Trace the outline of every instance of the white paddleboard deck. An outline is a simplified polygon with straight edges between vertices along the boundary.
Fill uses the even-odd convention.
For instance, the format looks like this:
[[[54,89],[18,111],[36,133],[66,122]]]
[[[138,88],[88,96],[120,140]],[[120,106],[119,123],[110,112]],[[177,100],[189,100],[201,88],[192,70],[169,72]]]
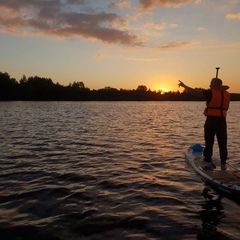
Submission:
[[[231,169],[230,170],[229,165],[227,170],[221,170],[221,166],[220,159],[216,156],[213,157],[213,162],[216,166],[216,168],[212,170],[206,170],[202,167],[204,163],[204,157],[202,152],[194,152],[192,147],[190,147],[186,152],[186,160],[188,163],[193,169],[201,178],[205,183],[216,190],[218,190],[221,192],[233,195],[235,197],[240,197],[240,171],[235,169]]]

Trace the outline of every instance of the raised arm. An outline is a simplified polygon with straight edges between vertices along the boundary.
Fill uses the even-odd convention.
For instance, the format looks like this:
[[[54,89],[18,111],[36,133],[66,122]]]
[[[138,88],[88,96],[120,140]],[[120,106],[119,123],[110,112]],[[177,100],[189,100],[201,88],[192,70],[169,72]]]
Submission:
[[[186,85],[181,81],[179,79],[179,83],[178,86],[181,87],[182,87],[188,92],[192,95],[196,96],[200,98],[204,98],[204,96],[202,90],[196,89],[194,89]]]

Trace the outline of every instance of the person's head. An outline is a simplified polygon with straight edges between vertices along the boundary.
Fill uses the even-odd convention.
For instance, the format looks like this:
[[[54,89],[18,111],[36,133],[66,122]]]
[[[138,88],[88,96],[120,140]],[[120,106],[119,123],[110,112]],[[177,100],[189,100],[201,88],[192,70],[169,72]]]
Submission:
[[[222,80],[218,78],[214,78],[211,80],[210,87],[211,88],[217,88],[222,86]]]

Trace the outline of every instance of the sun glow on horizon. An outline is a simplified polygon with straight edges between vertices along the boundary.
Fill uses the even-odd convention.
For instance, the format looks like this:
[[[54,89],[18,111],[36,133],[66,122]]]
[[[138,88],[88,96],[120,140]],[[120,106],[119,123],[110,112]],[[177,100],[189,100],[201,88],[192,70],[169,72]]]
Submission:
[[[164,87],[159,87],[161,88],[157,88],[157,92],[161,92],[159,93],[163,94],[170,91],[169,89]]]

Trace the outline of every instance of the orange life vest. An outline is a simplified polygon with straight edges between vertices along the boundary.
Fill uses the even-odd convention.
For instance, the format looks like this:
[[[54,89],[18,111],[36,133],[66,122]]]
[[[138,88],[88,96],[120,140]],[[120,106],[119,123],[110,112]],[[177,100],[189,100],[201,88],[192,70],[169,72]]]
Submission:
[[[204,115],[206,116],[210,116],[223,117],[227,115],[227,111],[229,106],[230,100],[230,96],[229,92],[227,92],[225,88],[221,88],[215,89],[216,88],[212,89],[212,98],[210,102],[206,102],[206,106],[207,106],[204,111]]]

